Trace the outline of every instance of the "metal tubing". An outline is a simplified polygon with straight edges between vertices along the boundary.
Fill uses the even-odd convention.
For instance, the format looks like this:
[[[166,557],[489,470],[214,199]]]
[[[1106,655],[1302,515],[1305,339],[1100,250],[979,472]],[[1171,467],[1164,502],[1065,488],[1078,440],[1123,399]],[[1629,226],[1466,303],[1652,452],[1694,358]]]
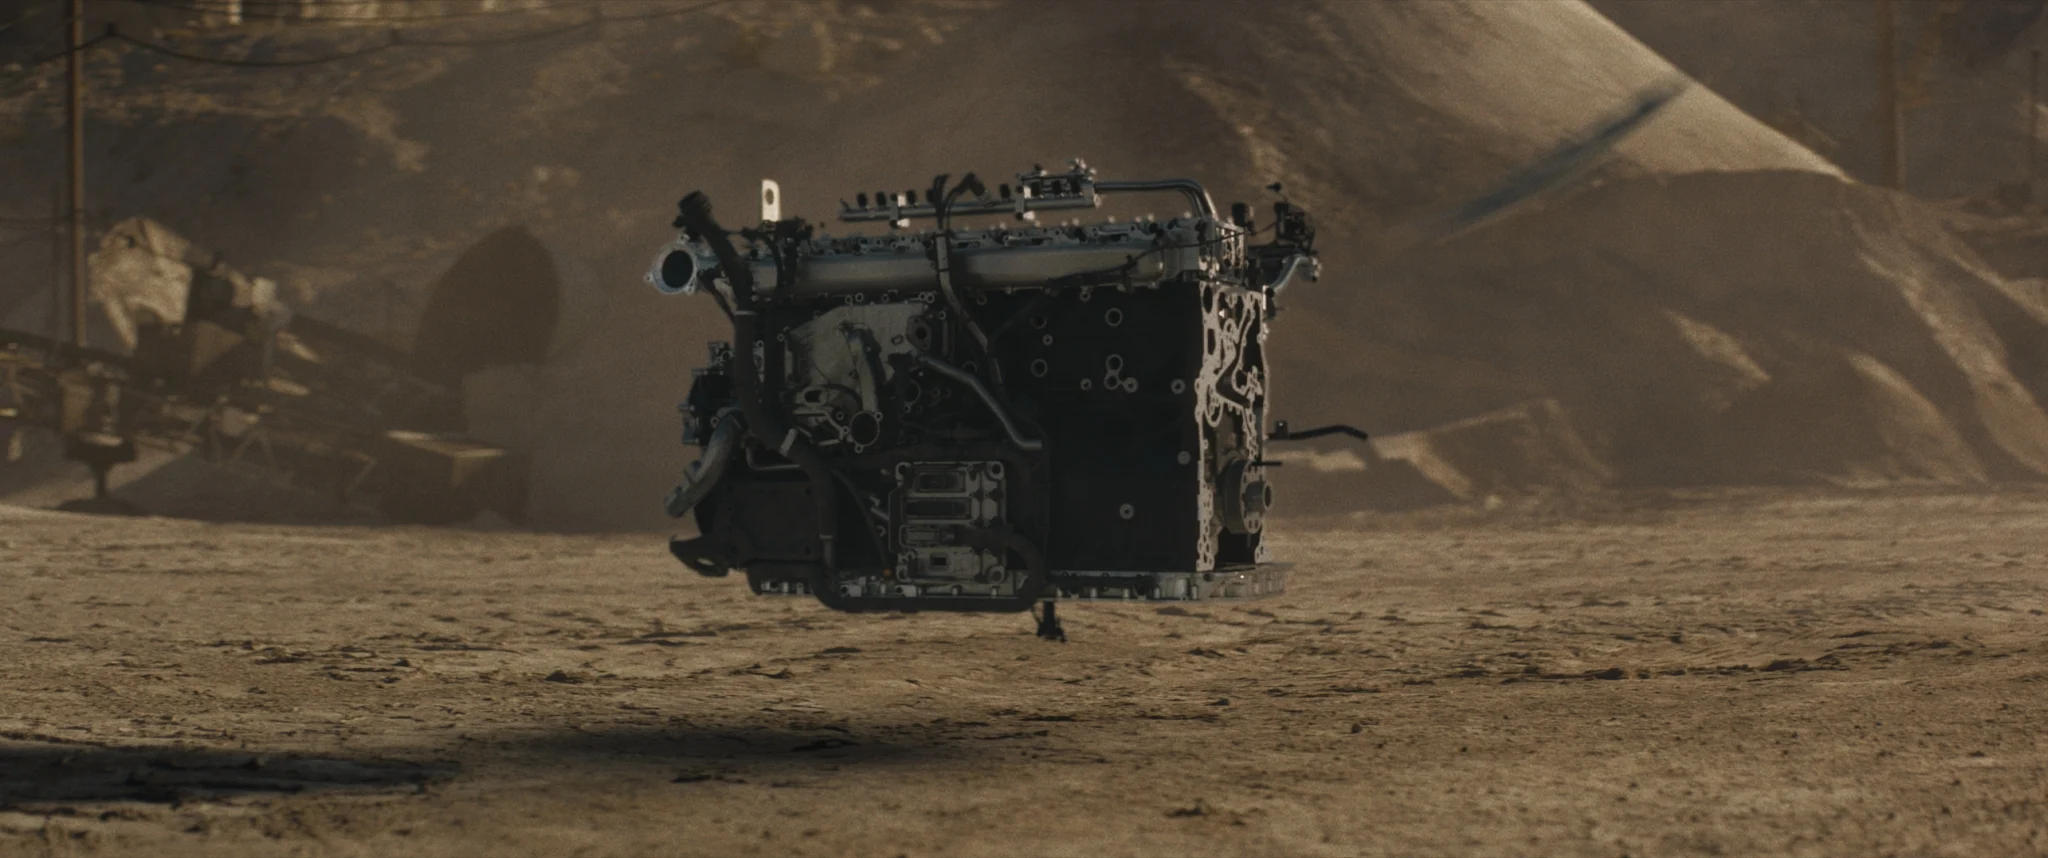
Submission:
[[[992,247],[950,250],[948,266],[955,289],[978,290],[1042,287],[1047,282],[1096,272],[1119,270],[1118,280],[1150,285],[1174,273],[1165,256],[1144,245],[1073,244],[1036,247]],[[781,300],[843,294],[922,291],[933,281],[933,263],[923,256],[907,254],[885,255],[832,254],[806,257],[800,273],[786,275],[767,259],[751,262],[750,271],[760,293]],[[713,278],[700,273],[697,281],[700,285]]]
[[[681,218],[716,254],[732,288],[736,304],[733,315],[734,337],[732,380],[750,435],[802,468],[810,481],[817,520],[818,568],[825,573],[818,584],[829,583],[830,572],[835,568],[834,549],[837,531],[837,491],[828,462],[793,428],[789,427],[771,405],[775,391],[763,385],[780,383],[773,373],[765,381],[754,351],[761,336],[750,269],[733,248],[727,233],[714,220],[709,199],[701,192],[692,192],[680,205]],[[820,598],[831,605],[827,595],[820,589]]]
[[[665,509],[672,518],[680,518],[702,501],[718,483],[743,431],[740,425],[741,417],[736,409],[730,409],[720,415],[706,447],[699,460],[690,467],[682,484],[678,485],[668,499]]]
[[[921,364],[971,389],[993,412],[1013,444],[1027,452],[1039,452],[1045,448],[1042,440],[1026,438],[1001,403],[980,379],[960,368],[923,352],[915,352],[915,359]]]
[[[1217,215],[1215,205],[1201,184],[1191,179],[1165,179],[1140,181],[1104,181],[1095,183],[1095,189],[1105,193],[1122,192],[1177,191],[1183,194],[1195,208],[1197,216],[1213,218]]]

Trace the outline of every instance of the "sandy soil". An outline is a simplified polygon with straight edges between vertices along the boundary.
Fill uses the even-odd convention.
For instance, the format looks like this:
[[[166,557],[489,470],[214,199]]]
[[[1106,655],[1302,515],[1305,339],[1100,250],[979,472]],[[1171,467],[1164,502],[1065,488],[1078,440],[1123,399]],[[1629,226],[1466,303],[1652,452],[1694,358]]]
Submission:
[[[2048,752],[2039,729],[2048,692],[2041,633],[2048,627],[2048,493],[1969,494],[1659,496],[1573,519],[1477,512],[1288,524],[1279,552],[1298,561],[1289,595],[1256,603],[1068,605],[1068,644],[1037,641],[1022,616],[845,616],[808,602],[748,598],[739,583],[696,578],[665,557],[659,537],[223,525],[159,519],[96,519],[0,508],[0,854],[946,854],[2037,854],[2048,848]]]

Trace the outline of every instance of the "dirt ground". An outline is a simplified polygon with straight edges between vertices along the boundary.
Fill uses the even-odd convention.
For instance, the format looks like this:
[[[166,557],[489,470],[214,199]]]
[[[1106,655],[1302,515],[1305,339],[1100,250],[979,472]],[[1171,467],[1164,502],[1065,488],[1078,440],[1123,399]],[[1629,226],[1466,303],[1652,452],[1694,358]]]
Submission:
[[[698,579],[666,557],[660,537],[215,524],[162,519],[104,519],[0,508],[0,854],[642,855],[2039,854],[2048,849],[2048,662],[2048,492],[1659,495],[1568,518],[1502,511],[1283,523],[1278,553],[1297,562],[1286,596],[1249,604],[1068,604],[1066,645],[1036,640],[1025,616],[838,616],[808,601],[751,598],[736,581]]]

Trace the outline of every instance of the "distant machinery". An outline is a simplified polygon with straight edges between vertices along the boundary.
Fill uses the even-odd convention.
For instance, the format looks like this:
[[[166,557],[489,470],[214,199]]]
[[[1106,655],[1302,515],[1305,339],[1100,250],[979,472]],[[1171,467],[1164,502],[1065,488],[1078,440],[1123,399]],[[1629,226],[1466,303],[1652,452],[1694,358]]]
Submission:
[[[461,435],[461,404],[457,393],[414,370],[410,355],[366,337],[291,313],[271,302],[253,301],[212,270],[194,270],[188,287],[157,277],[145,297],[154,310],[130,315],[115,306],[108,313],[133,348],[129,354],[78,346],[23,332],[0,330],[0,436],[27,426],[48,429],[63,437],[65,455],[92,469],[96,499],[104,506],[118,506],[108,494],[108,473],[147,446],[195,454],[222,466],[257,473],[349,503],[366,503],[399,521],[434,524],[455,522],[489,509],[517,521],[525,505],[525,464],[517,454]],[[4,446],[10,460],[21,455],[18,439]]]

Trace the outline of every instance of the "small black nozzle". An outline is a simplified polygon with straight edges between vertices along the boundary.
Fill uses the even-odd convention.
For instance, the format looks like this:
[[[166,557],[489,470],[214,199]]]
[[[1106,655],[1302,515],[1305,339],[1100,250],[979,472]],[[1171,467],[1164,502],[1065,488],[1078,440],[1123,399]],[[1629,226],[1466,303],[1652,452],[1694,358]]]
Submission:
[[[711,202],[703,191],[694,191],[678,202],[678,216],[671,225],[676,228],[688,229],[694,235],[697,231],[695,225],[712,222]]]

